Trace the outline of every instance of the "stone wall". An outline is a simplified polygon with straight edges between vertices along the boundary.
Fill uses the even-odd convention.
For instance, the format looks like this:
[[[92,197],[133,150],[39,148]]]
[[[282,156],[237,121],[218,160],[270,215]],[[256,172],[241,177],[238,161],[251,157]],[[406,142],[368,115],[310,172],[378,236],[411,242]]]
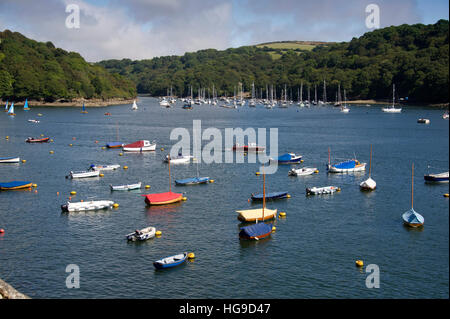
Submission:
[[[0,299],[30,299],[29,297],[19,292],[7,283],[0,279]]]

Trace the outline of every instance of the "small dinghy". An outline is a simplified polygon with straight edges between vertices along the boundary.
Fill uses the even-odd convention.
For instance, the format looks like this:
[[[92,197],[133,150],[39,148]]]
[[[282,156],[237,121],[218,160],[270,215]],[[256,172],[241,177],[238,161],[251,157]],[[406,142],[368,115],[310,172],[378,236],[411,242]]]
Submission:
[[[0,183],[0,190],[16,190],[20,189],[31,188],[32,186],[32,182],[26,181],[13,181],[5,183]]]
[[[41,138],[37,138],[27,137],[29,138],[25,141],[28,143],[43,143],[48,142],[50,138],[49,137]]]
[[[106,146],[108,148],[120,148],[124,146],[124,144],[120,142],[109,142],[111,143],[107,143]]]
[[[147,140],[141,140],[134,143],[128,144],[123,146],[123,151],[128,152],[136,152],[155,151],[156,149],[156,145],[155,141],[151,142]]]
[[[361,190],[368,191],[375,190],[377,185],[375,181],[371,178],[371,168],[372,150],[372,144],[371,146],[370,153],[369,172],[369,178],[366,180],[360,183],[360,186]]]
[[[430,122],[430,120],[429,119],[421,118],[417,120],[417,123],[425,124],[429,124]]]
[[[96,171],[90,170],[92,171],[71,171],[70,174],[65,178],[73,178],[71,179],[81,178],[98,177],[100,173],[100,171]]]
[[[325,187],[318,187],[306,188],[306,195],[315,195],[328,194],[332,194],[336,192],[340,191],[340,188],[333,186],[327,186]]]
[[[183,197],[183,194],[179,193],[174,193],[170,191],[169,192],[161,193],[156,193],[152,194],[142,195],[141,196],[145,197],[145,201],[147,205],[163,205],[175,203],[181,201]]]
[[[154,227],[149,227],[139,230],[134,230],[136,231],[127,235],[126,236],[127,240],[130,241],[144,241],[149,239],[155,237],[156,232],[156,228]]]
[[[184,252],[184,253],[172,256],[167,257],[156,261],[153,264],[156,269],[163,269],[170,268],[181,265],[181,264],[185,262],[187,258],[187,252]]]
[[[277,209],[269,209],[265,208],[263,211],[263,208],[256,208],[258,209],[239,210],[235,212],[238,213],[238,220],[245,222],[252,222],[270,220],[275,218],[277,213]]]
[[[196,185],[201,184],[205,184],[209,182],[211,178],[207,177],[193,177],[195,178],[190,178],[179,180],[175,180],[176,185],[181,186]],[[172,164],[172,161],[171,162]]]
[[[90,170],[97,171],[106,171],[115,170],[121,167],[117,164],[111,165],[103,165],[93,164],[90,166]]]
[[[437,174],[430,174],[424,175],[424,179],[426,182],[433,183],[448,183],[449,181],[449,171]]]
[[[40,123],[40,121],[38,120],[32,119],[28,119],[28,122],[35,123]]]
[[[317,172],[317,168],[313,168],[305,167],[304,168],[292,169],[288,172],[288,175],[291,176],[305,176],[310,175]]]
[[[297,164],[301,162],[302,157],[301,155],[297,155],[294,153],[287,153],[280,156],[276,159],[270,159],[270,162],[281,164]]]
[[[20,157],[1,157],[0,159],[0,163],[19,163],[20,161]]]
[[[241,239],[252,240],[259,240],[269,236],[271,234],[273,227],[273,225],[269,223],[270,224],[262,223],[258,223],[254,225],[247,226],[240,228],[239,236]]]
[[[170,155],[166,155],[164,162],[168,163],[170,159],[170,163],[173,164],[183,164],[190,163],[190,160],[192,156],[187,156],[189,155],[183,156],[184,155],[179,155],[175,157],[170,157]]]
[[[111,192],[112,191],[127,191],[139,189],[141,188],[141,182],[134,184],[122,185],[116,186],[110,185]]]
[[[288,192],[273,192],[271,193],[266,193],[265,196],[265,200],[275,200],[288,198]],[[252,192],[251,197],[252,201],[263,201],[264,196],[262,195],[264,194],[253,194]]]
[[[78,202],[74,203],[70,202],[70,201],[65,204],[61,205],[61,208],[63,212],[72,212],[93,211],[98,210],[107,209],[112,207],[114,203],[113,201],[105,200],[97,200],[99,201],[94,201]]]

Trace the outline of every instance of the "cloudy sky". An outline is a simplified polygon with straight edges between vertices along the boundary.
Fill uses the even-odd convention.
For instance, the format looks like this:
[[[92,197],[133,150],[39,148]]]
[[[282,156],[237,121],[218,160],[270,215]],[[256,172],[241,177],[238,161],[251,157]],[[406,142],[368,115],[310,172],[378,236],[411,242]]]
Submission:
[[[185,53],[208,48],[222,49],[273,41],[292,40],[346,41],[370,31],[366,25],[366,18],[369,14],[365,12],[367,5],[376,3],[380,10],[380,26],[421,23],[427,24],[434,23],[440,19],[448,19],[449,5],[447,0],[281,0],[38,0],[0,0],[0,31],[7,29],[20,32],[30,38],[41,41],[51,41],[57,46],[69,51],[79,52],[86,60],[95,62],[104,59],[119,58],[142,59],[165,55],[181,55]],[[67,5],[76,4],[79,9],[79,28],[68,28],[65,21],[73,22],[73,11],[66,12]]]

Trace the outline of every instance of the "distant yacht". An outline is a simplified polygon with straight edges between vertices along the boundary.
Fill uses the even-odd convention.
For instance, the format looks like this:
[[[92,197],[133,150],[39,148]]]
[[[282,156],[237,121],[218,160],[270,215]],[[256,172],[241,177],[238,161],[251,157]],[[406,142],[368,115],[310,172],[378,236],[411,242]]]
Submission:
[[[395,84],[393,84],[393,99],[392,106],[390,107],[386,107],[382,108],[382,111],[388,113],[401,113],[402,109],[403,108],[395,108]]]
[[[137,103],[136,105],[136,100],[133,101],[132,110],[137,110],[138,108]]]

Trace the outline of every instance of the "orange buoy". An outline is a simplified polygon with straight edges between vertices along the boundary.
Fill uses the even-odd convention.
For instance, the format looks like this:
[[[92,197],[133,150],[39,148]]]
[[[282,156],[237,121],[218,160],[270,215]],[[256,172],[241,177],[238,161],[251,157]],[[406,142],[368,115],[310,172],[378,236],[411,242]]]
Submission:
[[[0,234],[3,234],[5,232],[3,228],[0,228]]]

